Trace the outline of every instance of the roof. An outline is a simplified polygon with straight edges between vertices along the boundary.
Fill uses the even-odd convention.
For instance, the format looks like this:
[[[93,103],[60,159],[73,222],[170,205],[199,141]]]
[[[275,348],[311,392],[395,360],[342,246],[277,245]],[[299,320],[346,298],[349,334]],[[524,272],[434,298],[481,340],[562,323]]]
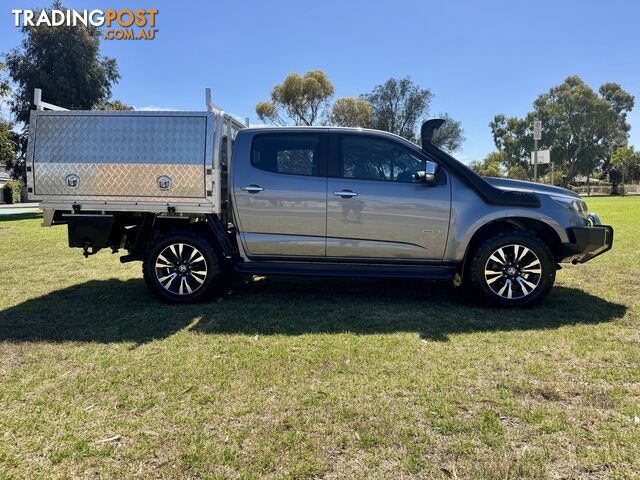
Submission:
[[[0,171],[0,180],[1,182],[5,182],[11,180],[11,176],[6,172]]]
[[[256,126],[244,128],[240,132],[259,133],[271,133],[275,131],[283,133],[288,133],[297,131],[322,132],[345,132],[362,133],[395,139],[420,150],[420,146],[394,133],[380,130],[357,127],[318,126],[275,126],[265,125],[263,126]]]

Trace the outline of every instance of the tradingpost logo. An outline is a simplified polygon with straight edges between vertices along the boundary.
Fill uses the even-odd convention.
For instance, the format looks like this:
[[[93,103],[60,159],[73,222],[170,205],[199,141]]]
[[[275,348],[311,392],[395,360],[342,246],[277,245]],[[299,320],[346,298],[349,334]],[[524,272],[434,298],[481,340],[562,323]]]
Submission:
[[[57,9],[49,10],[27,10],[13,9],[12,11],[16,27],[33,27],[44,25],[52,27],[61,26],[84,26],[105,27],[104,38],[108,40],[153,40],[158,31],[155,27],[158,10],[131,10],[127,9],[117,10],[79,10],[71,9],[61,10]]]

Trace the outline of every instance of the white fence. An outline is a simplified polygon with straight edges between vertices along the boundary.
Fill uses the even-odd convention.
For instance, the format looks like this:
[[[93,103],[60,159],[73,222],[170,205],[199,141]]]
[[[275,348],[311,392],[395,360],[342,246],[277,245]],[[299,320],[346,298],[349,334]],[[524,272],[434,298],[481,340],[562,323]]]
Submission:
[[[581,195],[610,195],[612,190],[612,186],[594,185],[588,186],[585,185],[581,186],[574,186],[570,188]],[[617,190],[619,194],[623,193],[627,195],[631,195],[640,194],[640,185],[628,184],[623,186],[619,185]]]

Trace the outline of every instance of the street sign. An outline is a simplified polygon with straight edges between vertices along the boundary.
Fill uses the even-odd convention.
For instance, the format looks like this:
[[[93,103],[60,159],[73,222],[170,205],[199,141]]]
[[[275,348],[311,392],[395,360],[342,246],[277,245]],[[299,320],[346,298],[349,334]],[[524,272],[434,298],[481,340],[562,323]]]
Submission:
[[[541,140],[542,122],[539,120],[534,120],[533,124],[534,134],[534,140]]]
[[[546,164],[551,163],[550,156],[550,150],[541,150],[537,152],[537,163],[540,164]],[[535,156],[534,152],[531,152],[531,156],[530,163],[534,165],[534,160]]]

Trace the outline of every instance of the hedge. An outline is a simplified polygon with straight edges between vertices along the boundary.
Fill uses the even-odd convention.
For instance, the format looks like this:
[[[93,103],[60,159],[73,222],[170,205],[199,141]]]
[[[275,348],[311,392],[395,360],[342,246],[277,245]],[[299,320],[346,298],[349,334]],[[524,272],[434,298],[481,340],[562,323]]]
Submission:
[[[4,185],[3,190],[4,202],[8,204],[13,204],[20,203],[21,197],[22,183],[17,180],[10,180]]]

